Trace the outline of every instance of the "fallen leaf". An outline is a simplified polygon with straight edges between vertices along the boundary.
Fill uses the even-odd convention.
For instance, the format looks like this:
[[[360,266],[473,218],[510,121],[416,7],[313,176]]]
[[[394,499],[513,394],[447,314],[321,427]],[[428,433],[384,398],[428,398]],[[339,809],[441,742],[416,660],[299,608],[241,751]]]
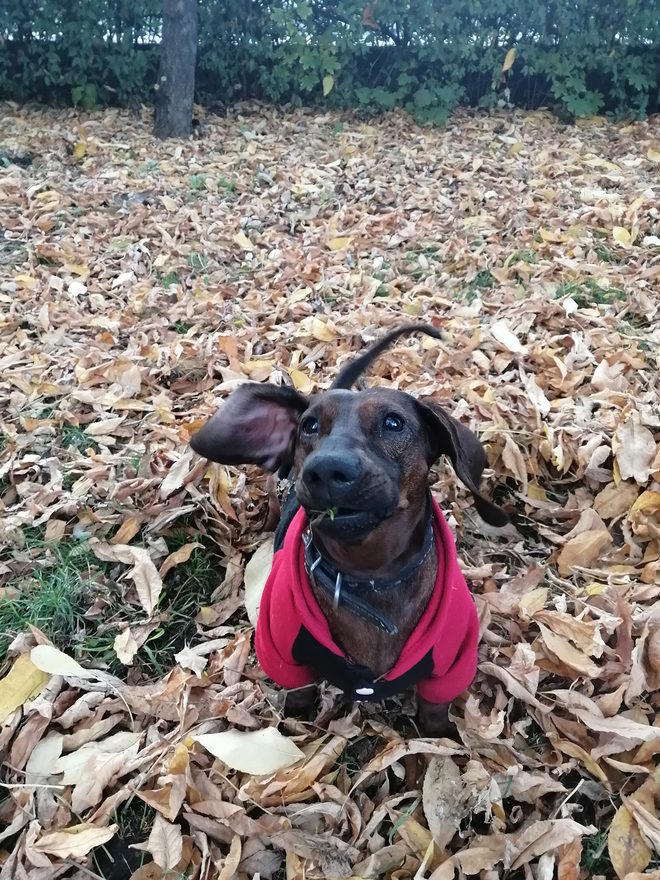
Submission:
[[[234,769],[254,775],[266,775],[291,765],[301,760],[305,756],[291,740],[283,736],[274,726],[255,731],[245,732],[230,730],[215,734],[210,734],[193,737],[202,747]]]
[[[490,326],[490,331],[493,337],[508,351],[515,354],[525,354],[527,350],[520,342],[517,337],[510,329],[505,320],[500,320]]]
[[[631,873],[644,871],[651,859],[652,852],[645,842],[634,819],[625,805],[620,805],[611,822],[608,833],[608,851],[611,863],[617,875],[621,880]]]
[[[656,448],[653,435],[649,429],[641,425],[639,415],[634,412],[626,422],[618,428],[613,437],[612,448],[616,458],[621,478],[625,480],[631,478],[640,484],[645,484],[649,479],[652,463],[656,453]]]
[[[437,845],[444,850],[456,833],[460,824],[463,787],[460,772],[455,762],[449,757],[431,757],[424,779],[422,791],[424,812],[429,828]]]
[[[47,833],[41,836],[34,845],[34,849],[38,852],[54,856],[61,859],[81,859],[98,846],[102,846],[114,837],[118,830],[118,826],[114,824],[106,827],[100,827],[90,823],[84,822],[58,831]]]
[[[137,642],[133,636],[129,627],[126,627],[123,631],[116,636],[113,644],[113,648],[117,657],[123,665],[131,665],[139,647]]]
[[[234,242],[239,245],[242,249],[250,251],[254,251],[254,246],[250,240],[243,231],[239,231],[233,238]]]
[[[151,854],[156,864],[166,872],[173,870],[181,860],[183,848],[183,842],[181,830],[179,826],[168,822],[157,812],[147,843],[144,848]]]
[[[245,590],[245,605],[250,623],[256,626],[260,601],[267,580],[271,570],[274,552],[273,541],[270,537],[259,546],[245,566],[244,578]]]
[[[113,545],[96,540],[92,540],[89,545],[97,557],[105,561],[120,562],[124,564],[134,566],[124,575],[134,581],[135,586],[139,600],[147,616],[152,616],[163,587],[162,580],[147,550],[143,548],[126,545]]]
[[[84,679],[95,678],[94,672],[83,667],[72,658],[57,649],[53,645],[41,644],[34,647],[30,653],[30,659],[34,665],[43,672],[53,675],[69,676]]]
[[[564,545],[557,558],[557,564],[560,575],[565,576],[571,573],[575,566],[588,567],[598,559],[602,553],[612,542],[612,538],[609,532],[600,530],[587,530],[571,539]]]
[[[22,654],[16,659],[7,675],[0,679],[0,725],[17,709],[21,707],[25,702],[38,694],[42,691],[49,679],[49,675],[32,661],[31,657],[27,654]]]
[[[328,245],[331,251],[336,251],[345,249],[352,243],[352,238],[348,236],[344,236],[340,237],[335,237],[329,240]]]
[[[615,241],[626,246],[631,244],[632,238],[631,234],[626,228],[619,226],[614,226],[613,228],[612,235]]]
[[[204,546],[198,542],[191,542],[183,545],[175,551],[168,555],[158,570],[158,574],[162,579],[175,567],[188,561],[195,549]]]

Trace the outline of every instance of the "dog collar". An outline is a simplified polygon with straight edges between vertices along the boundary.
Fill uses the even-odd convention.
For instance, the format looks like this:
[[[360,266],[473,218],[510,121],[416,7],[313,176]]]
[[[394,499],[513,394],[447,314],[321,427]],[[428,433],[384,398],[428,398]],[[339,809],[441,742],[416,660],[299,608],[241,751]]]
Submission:
[[[339,570],[332,562],[322,555],[314,543],[310,527],[303,532],[305,570],[310,580],[316,585],[332,596],[334,607],[344,606],[358,616],[375,625],[389,635],[398,634],[398,626],[389,618],[383,614],[364,598],[363,594],[388,592],[410,578],[423,564],[429,555],[434,544],[434,537],[432,517],[428,518],[423,545],[418,555],[398,572],[395,578],[369,579],[359,579]]]

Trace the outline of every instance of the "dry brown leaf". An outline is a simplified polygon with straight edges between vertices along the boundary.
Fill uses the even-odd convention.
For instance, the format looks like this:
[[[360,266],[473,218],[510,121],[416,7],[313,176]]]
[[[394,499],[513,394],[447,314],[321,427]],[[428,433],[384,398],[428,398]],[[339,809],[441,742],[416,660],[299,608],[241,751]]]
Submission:
[[[618,428],[613,436],[612,447],[619,468],[619,472],[623,480],[633,478],[638,484],[643,485],[648,481],[656,451],[656,446],[653,435],[650,430],[641,424],[638,412],[633,412],[626,422]]]
[[[538,622],[542,640],[545,648],[561,662],[579,674],[592,678],[597,677],[600,668],[584,653],[574,646],[566,639],[556,634],[542,623]]]
[[[639,493],[639,488],[636,483],[625,481],[618,484],[610,483],[594,498],[594,510],[604,519],[610,519],[617,518],[631,509]]]
[[[118,825],[112,825],[105,827],[100,827],[90,823],[81,823],[61,830],[44,834],[34,843],[34,850],[63,859],[80,859],[87,855],[94,847],[101,846],[111,840],[118,831]]]
[[[594,530],[588,530],[571,539],[564,545],[557,558],[557,563],[560,575],[565,576],[570,574],[575,566],[588,567],[597,560],[603,552],[612,542],[612,538],[608,531]]]
[[[450,757],[433,757],[430,761],[425,775],[422,789],[424,813],[433,838],[440,849],[444,850],[458,829],[462,812],[461,807],[463,796],[463,784],[458,767]]]
[[[160,567],[158,571],[159,576],[164,579],[168,572],[173,568],[188,561],[195,549],[202,546],[199,542],[190,542],[182,546],[177,550],[168,555]]]
[[[157,812],[148,840],[143,849],[151,854],[156,864],[166,872],[173,870],[181,860],[183,849],[183,840],[181,830],[179,826],[168,822]]]
[[[260,600],[271,568],[274,553],[273,540],[269,538],[259,546],[246,565],[244,578],[245,588],[245,606],[251,625],[256,626]]]
[[[162,580],[149,554],[148,550],[128,545],[113,545],[95,540],[89,543],[91,548],[98,558],[106,561],[119,562],[133,567],[124,575],[133,580],[141,605],[148,616],[152,616],[163,587]]]
[[[651,859],[652,852],[645,842],[634,819],[626,806],[622,804],[618,809],[610,825],[608,833],[608,851],[610,859],[618,877],[622,880],[630,873],[644,871]]]
[[[139,647],[129,627],[126,627],[123,631],[116,636],[113,645],[115,653],[122,664],[127,665],[131,665]]]
[[[515,870],[535,858],[545,853],[552,853],[560,846],[570,843],[574,840],[583,836],[596,834],[598,829],[593,826],[583,826],[570,819],[552,819],[533,823],[518,834],[510,850],[511,868]]]

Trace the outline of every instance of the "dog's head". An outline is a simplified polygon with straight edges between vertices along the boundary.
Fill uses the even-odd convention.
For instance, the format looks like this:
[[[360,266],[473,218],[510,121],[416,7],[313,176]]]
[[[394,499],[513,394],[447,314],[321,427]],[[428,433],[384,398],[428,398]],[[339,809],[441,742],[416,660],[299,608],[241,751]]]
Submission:
[[[507,521],[506,514],[480,494],[479,486],[487,455],[476,436],[429,399],[418,400],[403,392],[380,388],[361,391],[349,390],[357,378],[394,339],[403,334],[420,330],[439,339],[440,334],[431,327],[415,325],[395,329],[340,372],[330,390],[306,398],[291,388],[249,382],[234,391],[215,415],[190,439],[193,450],[211,460],[231,465],[254,463],[269,471],[293,468],[298,500],[323,534],[344,542],[357,542],[382,523],[421,501],[426,496],[429,468],[443,454],[448,455],[459,478],[473,494],[478,512],[490,525],[503,526]]]

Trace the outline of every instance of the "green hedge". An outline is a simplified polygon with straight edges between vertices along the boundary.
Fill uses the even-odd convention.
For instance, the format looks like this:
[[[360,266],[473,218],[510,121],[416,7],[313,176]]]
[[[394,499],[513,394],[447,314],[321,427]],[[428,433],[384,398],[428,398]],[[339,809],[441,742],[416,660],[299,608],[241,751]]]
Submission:
[[[423,121],[442,122],[454,107],[467,104],[488,107],[503,102],[525,107],[550,105],[574,117],[606,112],[621,116],[640,116],[660,110],[660,3],[656,0],[613,0],[606,4],[580,0],[357,0],[199,0],[200,38],[197,78],[198,98],[205,103],[227,105],[238,99],[259,98],[282,103],[317,103],[337,107],[354,107],[369,113],[401,106]],[[161,2],[154,0],[4,0],[0,5],[0,98],[95,105],[151,103],[157,68]],[[509,71],[502,70],[508,50],[515,49],[515,59]]]

